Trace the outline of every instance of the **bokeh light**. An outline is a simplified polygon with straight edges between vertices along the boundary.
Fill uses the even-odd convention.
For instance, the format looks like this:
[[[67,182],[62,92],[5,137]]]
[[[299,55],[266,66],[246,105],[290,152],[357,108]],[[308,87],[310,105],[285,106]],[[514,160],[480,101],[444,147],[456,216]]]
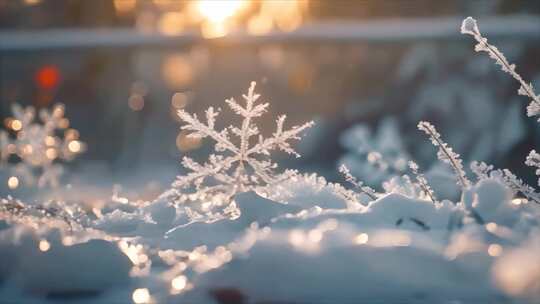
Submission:
[[[53,65],[47,65],[42,67],[37,71],[35,75],[35,79],[37,84],[40,88],[48,90],[53,89],[57,87],[60,81],[61,76],[60,75],[60,71],[58,67]]]

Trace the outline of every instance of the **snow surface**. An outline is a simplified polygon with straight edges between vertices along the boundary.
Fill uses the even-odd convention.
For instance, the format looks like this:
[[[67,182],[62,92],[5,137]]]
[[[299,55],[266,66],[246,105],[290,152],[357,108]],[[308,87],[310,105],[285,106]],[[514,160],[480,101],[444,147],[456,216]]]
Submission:
[[[223,218],[212,222],[189,222],[184,213],[175,215],[175,209],[160,198],[139,208],[133,208],[132,203],[124,204],[122,210],[112,207],[102,210],[103,214],[83,230],[74,231],[46,225],[34,228],[20,224],[4,224],[0,231],[2,298],[8,301],[46,303],[73,298],[90,302],[130,302],[132,292],[137,288],[148,288],[152,300],[158,303],[226,303],[227,298],[246,303],[378,303],[533,303],[540,296],[537,279],[540,274],[536,253],[540,252],[539,208],[521,199],[518,205],[506,185],[496,178],[482,179],[473,185],[464,196],[463,204],[470,204],[486,222],[480,225],[461,206],[446,200],[436,204],[401,191],[390,192],[365,205],[350,205],[326,181],[307,175],[299,178],[298,188],[291,187],[287,202],[278,202],[264,198],[253,192],[238,194],[234,199],[241,213],[236,219]],[[182,290],[173,290],[170,281],[179,276],[185,276],[186,284]],[[45,252],[39,249],[41,240],[46,240],[51,247]],[[183,227],[166,232],[184,222]],[[493,244],[500,246],[502,252],[497,252]],[[123,203],[111,201],[112,206]]]

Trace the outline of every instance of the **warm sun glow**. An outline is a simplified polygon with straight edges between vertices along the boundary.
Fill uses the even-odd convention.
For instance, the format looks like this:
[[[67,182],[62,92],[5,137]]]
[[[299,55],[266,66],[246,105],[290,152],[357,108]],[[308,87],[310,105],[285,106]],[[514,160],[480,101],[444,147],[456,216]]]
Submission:
[[[162,76],[166,84],[171,88],[180,88],[188,86],[192,83],[195,77],[196,72],[192,66],[191,61],[189,57],[183,54],[172,54],[164,59],[162,66]]]
[[[52,136],[47,136],[45,139],[45,144],[48,146],[54,146],[56,142],[56,139]]]
[[[50,243],[46,240],[41,240],[39,243],[39,250],[43,252],[45,252],[49,250],[51,246],[50,247]]]
[[[12,130],[16,131],[20,131],[22,127],[22,124],[20,120],[15,120],[17,119],[13,120],[12,119],[10,126]]]
[[[177,291],[180,291],[184,289],[186,286],[187,282],[187,278],[184,276],[178,276],[171,281],[171,287]]]
[[[114,6],[118,14],[126,14],[130,12],[135,9],[136,5],[137,5],[136,0],[115,0],[114,2]]]
[[[224,0],[220,1],[212,0],[201,0],[197,2],[196,8],[199,14],[204,18],[213,23],[222,22],[228,18],[231,17],[240,11],[245,5],[245,1],[241,0],[230,0],[226,1]]]
[[[81,143],[79,141],[75,140],[73,141],[72,141],[68,144],[68,148],[71,152],[76,153],[80,152],[81,150]]]
[[[493,222],[490,222],[485,225],[487,231],[489,231],[491,233],[495,233],[497,230],[497,224]]]
[[[139,289],[135,289],[132,295],[133,302],[137,304],[142,304],[151,302],[150,301],[150,294],[148,289],[144,288],[137,288]]]
[[[488,254],[493,257],[497,257],[501,255],[503,251],[503,249],[501,245],[497,244],[490,244],[488,248]]]
[[[17,177],[13,176],[9,177],[7,184],[10,189],[14,189],[18,187],[19,185],[19,179]]]
[[[185,19],[183,14],[179,12],[167,12],[159,19],[158,26],[158,30],[162,33],[166,35],[176,35],[182,32],[184,25]]]
[[[366,244],[368,242],[369,238],[368,234],[364,233],[360,233],[362,234],[357,235],[354,240],[356,244],[363,245],[361,244]]]
[[[45,154],[48,159],[53,160],[57,158],[58,154],[56,150],[57,149],[51,148],[47,148]]]

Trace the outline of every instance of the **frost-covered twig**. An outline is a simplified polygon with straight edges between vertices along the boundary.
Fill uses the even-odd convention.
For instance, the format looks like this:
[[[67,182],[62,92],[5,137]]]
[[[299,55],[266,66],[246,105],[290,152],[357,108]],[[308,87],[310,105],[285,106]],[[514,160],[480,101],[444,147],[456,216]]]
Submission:
[[[470,182],[467,178],[462,164],[462,160],[460,159],[460,155],[456,153],[442,140],[440,135],[437,131],[433,125],[428,122],[424,121],[420,121],[418,124],[418,129],[424,132],[429,136],[431,141],[433,145],[439,148],[437,155],[438,159],[446,163],[450,164],[454,171],[457,177],[458,181],[462,188],[466,188],[470,187]]]
[[[522,193],[525,197],[534,202],[540,204],[540,198],[538,193],[536,193],[534,188],[528,185],[520,179],[509,170],[507,169],[502,169],[504,179],[508,186],[514,190],[514,191]]]
[[[530,97],[531,101],[527,108],[527,114],[529,117],[536,116],[540,116],[540,96],[535,93],[532,83],[528,83],[515,71],[516,67],[514,64],[510,64],[504,55],[494,46],[488,43],[488,39],[482,36],[475,18],[468,17],[462,21],[461,29],[461,33],[471,35],[478,42],[475,47],[475,51],[488,53],[491,58],[493,58],[503,71],[509,74],[521,84],[517,94]],[[540,204],[540,199],[534,188],[528,185],[507,169],[495,170],[502,177],[506,184],[516,192],[520,192],[530,200]],[[470,166],[479,178],[485,178],[489,172],[493,170],[493,166],[489,166],[484,163],[474,163]],[[533,149],[526,158],[525,164],[537,168],[536,175],[540,175],[540,155]],[[540,185],[540,178],[537,183]]]
[[[461,33],[471,35],[478,42],[475,47],[475,51],[488,53],[491,58],[493,58],[503,71],[509,74],[520,83],[520,87],[518,91],[519,95],[527,96],[532,99],[527,108],[527,115],[530,117],[540,115],[540,96],[535,93],[532,83],[527,83],[515,70],[515,64],[510,64],[504,55],[494,46],[488,43],[487,38],[483,37],[475,19],[471,17],[468,17],[463,20],[461,27]],[[538,121],[540,121],[539,117]]]
[[[349,169],[343,164],[342,164],[339,169],[340,173],[342,173],[346,180],[362,193],[366,194],[369,197],[373,200],[377,200],[377,196],[375,190],[370,187],[363,184],[363,182],[359,181],[351,174]]]
[[[473,173],[477,176],[478,181],[489,178],[489,176],[490,172],[494,169],[493,165],[489,165],[484,162],[472,161],[470,165],[470,168]]]
[[[529,154],[526,159],[525,163],[528,167],[529,166],[537,168],[535,172],[537,176],[540,176],[540,154],[535,151],[536,150],[531,150]],[[540,186],[540,178],[538,181],[538,185]]]
[[[414,175],[417,182],[421,188],[423,192],[427,195],[434,204],[438,203],[437,202],[434,192],[430,186],[429,185],[425,177],[422,173],[419,172],[419,168],[417,164],[413,161],[409,161],[409,167]]]
[[[471,163],[471,169],[477,176],[479,180],[486,179],[490,177],[495,177],[499,179],[507,185],[511,189],[515,192],[518,192],[525,196],[527,199],[536,203],[540,204],[540,198],[539,194],[535,190],[535,189],[524,182],[520,179],[508,169],[494,169],[493,165],[489,165],[483,162],[477,162],[475,161]]]

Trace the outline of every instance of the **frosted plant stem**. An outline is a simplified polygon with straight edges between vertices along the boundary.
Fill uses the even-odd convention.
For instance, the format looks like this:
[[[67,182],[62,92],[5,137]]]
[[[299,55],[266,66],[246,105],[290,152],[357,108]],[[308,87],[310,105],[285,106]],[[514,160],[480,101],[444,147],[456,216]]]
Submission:
[[[516,68],[515,64],[510,64],[504,55],[494,46],[488,43],[487,38],[483,37],[475,19],[471,17],[469,17],[463,20],[461,28],[461,33],[473,36],[473,37],[478,43],[475,47],[475,51],[479,52],[483,51],[489,54],[490,57],[493,58],[503,71],[509,74],[521,84],[517,94],[527,96],[531,99],[531,102],[527,108],[527,115],[530,117],[540,115],[540,95],[536,94],[531,83],[528,84],[515,70]]]
[[[464,189],[469,187],[470,183],[465,176],[465,173],[460,159],[458,159],[459,155],[452,151],[452,150],[446,143],[441,140],[440,135],[436,130],[434,126],[428,122],[422,121],[418,123],[418,128],[426,133],[430,138],[433,144],[439,148],[439,152],[438,155],[441,160],[449,163],[454,170],[458,178],[459,183]],[[441,153],[443,154],[441,158]]]
[[[409,166],[415,176],[415,178],[422,190],[430,199],[435,205],[437,202],[433,191],[427,182],[427,181],[424,175],[419,172],[419,168],[417,164],[413,161],[409,161]]]
[[[339,169],[340,173],[342,173],[347,181],[350,183],[357,189],[362,193],[366,194],[370,199],[375,200],[377,199],[376,192],[371,187],[367,186],[364,185],[363,182],[359,181],[351,174],[349,169],[343,164],[342,164]]]
[[[439,147],[441,147],[441,151],[444,153],[451,163],[451,164],[455,171],[459,171],[456,162],[446,149],[444,149],[442,145],[443,143],[439,138],[435,137],[433,133],[430,131],[428,131],[431,137],[435,139],[439,144]],[[465,187],[466,187],[467,183],[460,174],[457,174],[458,177],[462,186]]]

